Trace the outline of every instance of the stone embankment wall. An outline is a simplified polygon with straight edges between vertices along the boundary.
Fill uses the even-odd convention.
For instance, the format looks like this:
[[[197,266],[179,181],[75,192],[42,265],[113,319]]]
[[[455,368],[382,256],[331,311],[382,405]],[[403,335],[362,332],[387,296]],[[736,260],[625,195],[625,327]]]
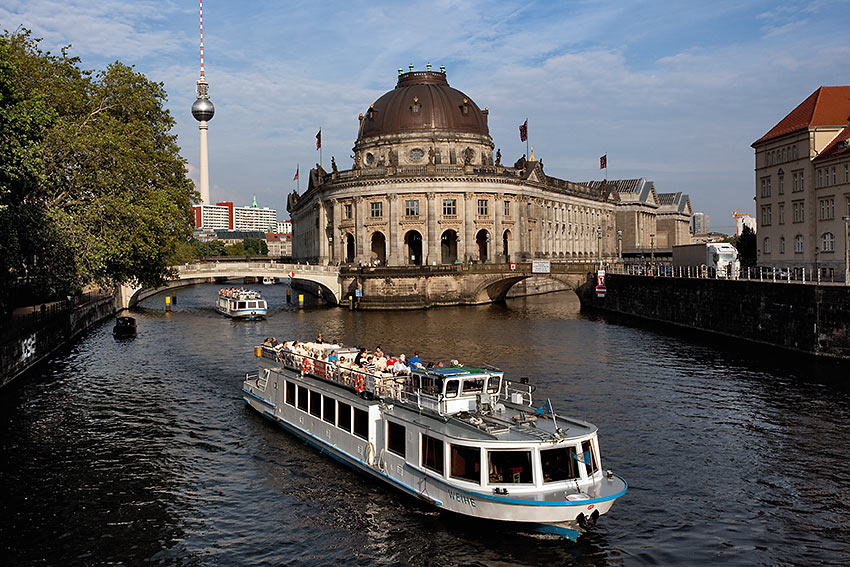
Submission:
[[[734,281],[607,274],[606,279],[607,292],[604,298],[596,297],[595,280],[587,282],[577,290],[583,307],[591,308],[743,339],[818,355],[850,359],[850,287],[841,286],[747,280]]]
[[[0,343],[0,387],[4,386],[40,362],[44,360],[92,326],[115,313],[115,298],[110,297],[91,302],[47,319],[43,325],[28,330],[18,337]]]

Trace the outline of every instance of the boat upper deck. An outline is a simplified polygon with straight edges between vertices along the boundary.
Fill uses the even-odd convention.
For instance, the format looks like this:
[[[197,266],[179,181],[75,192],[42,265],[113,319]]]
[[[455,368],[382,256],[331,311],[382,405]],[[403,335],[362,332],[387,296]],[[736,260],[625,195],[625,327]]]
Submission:
[[[299,353],[283,343],[274,347],[266,345],[256,347],[255,352],[268,367],[280,367],[348,389],[368,400],[372,399],[390,406],[386,411],[401,419],[422,425],[451,437],[460,437],[484,441],[553,443],[563,440],[589,436],[597,430],[591,423],[554,414],[548,400],[540,407],[535,407],[532,395],[535,388],[524,379],[517,383],[505,379],[502,370],[486,365],[478,367],[460,365],[440,368],[411,368],[404,373],[369,371],[350,363],[359,350],[345,348],[338,345],[318,345],[308,342]],[[338,360],[329,360],[326,351],[337,353]]]

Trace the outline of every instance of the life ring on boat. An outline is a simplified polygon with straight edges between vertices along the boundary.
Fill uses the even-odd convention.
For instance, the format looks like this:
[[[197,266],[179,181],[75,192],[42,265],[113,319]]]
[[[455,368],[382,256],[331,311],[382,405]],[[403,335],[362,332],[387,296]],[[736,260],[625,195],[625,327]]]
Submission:
[[[308,361],[306,357],[303,357],[302,360],[302,370],[304,374],[307,374],[308,372]]]
[[[355,376],[354,386],[357,393],[362,393],[364,390],[364,379],[362,375],[358,373]]]
[[[364,457],[365,461],[368,466],[374,466],[375,452],[375,448],[372,442],[369,442],[367,445]]]

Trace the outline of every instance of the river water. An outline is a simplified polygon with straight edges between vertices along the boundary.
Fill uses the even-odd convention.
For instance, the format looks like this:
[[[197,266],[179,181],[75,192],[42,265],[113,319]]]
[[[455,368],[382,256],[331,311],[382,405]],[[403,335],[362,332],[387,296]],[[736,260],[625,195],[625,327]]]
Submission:
[[[0,556],[4,565],[495,565],[847,565],[850,561],[850,408],[847,366],[819,363],[746,347],[735,348],[732,340],[685,337],[658,329],[636,328],[581,315],[572,292],[511,300],[504,304],[404,312],[352,312],[341,309],[285,306],[285,285],[263,287],[273,307],[266,321],[236,323],[213,312],[216,287],[205,285],[180,290],[174,312],[165,314],[163,295],[148,299],[134,312],[140,331],[134,340],[114,341],[109,322],[95,329],[35,372],[3,391],[0,433]],[[244,373],[256,370],[251,348],[267,336],[312,339],[319,330],[329,339],[408,354],[419,348],[423,358],[489,362],[504,369],[509,377],[529,376],[558,412],[589,420],[599,426],[603,465],[628,479],[630,490],[578,543],[516,530],[515,526],[475,521],[440,512],[353,471],[316,452],[245,407],[239,387]]]

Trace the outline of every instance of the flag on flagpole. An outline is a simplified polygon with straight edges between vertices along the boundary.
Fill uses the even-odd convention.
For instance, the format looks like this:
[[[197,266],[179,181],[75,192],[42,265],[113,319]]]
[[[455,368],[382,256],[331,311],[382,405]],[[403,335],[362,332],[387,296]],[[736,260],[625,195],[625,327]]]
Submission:
[[[527,118],[523,124],[519,126],[520,137],[521,141],[525,142],[528,138],[527,131]]]
[[[293,178],[293,180],[298,180],[299,178],[299,172],[300,166],[297,166],[296,172]]]
[[[320,129],[317,134],[316,137],[316,148],[318,151],[321,147],[321,129]]]
[[[607,167],[607,154],[606,154],[600,157],[600,169],[606,169]]]

